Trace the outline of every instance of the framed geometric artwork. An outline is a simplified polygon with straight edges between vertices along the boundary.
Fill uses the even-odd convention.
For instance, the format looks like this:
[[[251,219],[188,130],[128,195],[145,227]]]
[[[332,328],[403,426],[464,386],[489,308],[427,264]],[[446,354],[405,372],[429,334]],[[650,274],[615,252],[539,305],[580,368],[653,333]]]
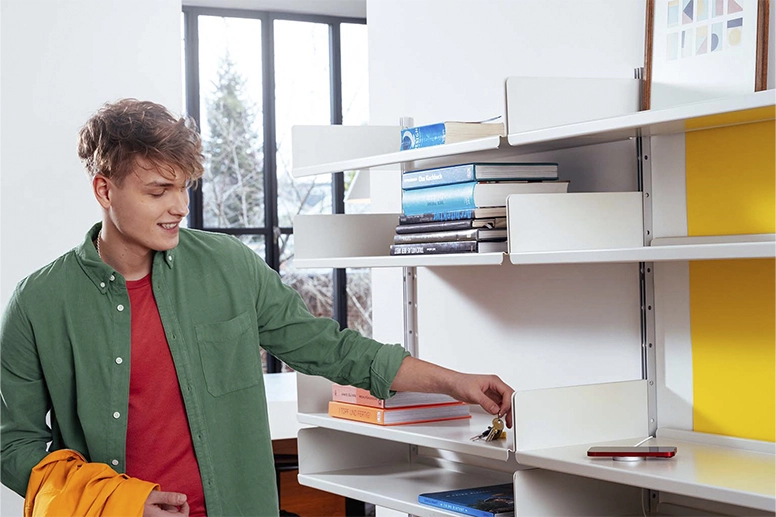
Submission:
[[[658,109],[715,98],[749,93],[765,89],[767,73],[768,24],[770,0],[647,0],[644,85],[642,103],[642,109]]]

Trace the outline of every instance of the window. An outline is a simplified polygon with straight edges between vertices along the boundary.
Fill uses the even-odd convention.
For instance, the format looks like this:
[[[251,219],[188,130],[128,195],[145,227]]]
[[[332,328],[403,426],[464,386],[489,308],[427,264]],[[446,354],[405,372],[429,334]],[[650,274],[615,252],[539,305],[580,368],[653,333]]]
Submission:
[[[185,88],[187,112],[196,120],[201,131],[206,162],[201,186],[192,192],[188,226],[237,236],[280,274],[284,282],[299,291],[313,315],[335,318],[342,327],[349,326],[371,337],[371,286],[369,270],[297,270],[294,266],[293,217],[299,214],[345,213],[345,189],[353,180],[353,174],[295,178],[291,176],[291,126],[301,124],[363,124],[368,120],[368,72],[366,62],[367,41],[365,20],[322,16],[184,7]],[[268,373],[288,368],[271,356],[263,359]],[[347,211],[362,211],[363,206],[355,206]]]

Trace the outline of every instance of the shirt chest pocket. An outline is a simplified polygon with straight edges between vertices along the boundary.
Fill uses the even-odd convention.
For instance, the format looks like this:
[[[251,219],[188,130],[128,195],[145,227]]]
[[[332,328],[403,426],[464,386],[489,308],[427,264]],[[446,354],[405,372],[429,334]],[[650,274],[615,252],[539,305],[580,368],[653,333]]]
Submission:
[[[256,324],[248,311],[228,321],[197,325],[195,329],[201,360],[208,392],[215,397],[235,391],[255,386],[262,381],[262,368],[258,337],[255,328]]]

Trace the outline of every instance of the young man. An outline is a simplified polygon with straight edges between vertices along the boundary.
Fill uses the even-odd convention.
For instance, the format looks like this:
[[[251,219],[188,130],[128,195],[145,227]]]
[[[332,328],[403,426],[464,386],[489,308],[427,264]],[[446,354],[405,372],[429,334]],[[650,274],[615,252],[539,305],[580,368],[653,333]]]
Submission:
[[[511,389],[496,376],[463,374],[409,357],[400,345],[385,345],[338,326],[333,320],[311,316],[303,302],[257,255],[234,237],[179,228],[188,212],[188,189],[203,174],[201,142],[193,127],[158,104],[127,99],[103,106],[80,131],[78,152],[91,178],[94,194],[103,211],[102,221],[90,229],[81,245],[20,282],[8,306],[0,330],[2,414],[2,483],[24,496],[32,470],[52,451],[72,448],[88,462],[106,464],[116,471],[149,482],[141,507],[145,516],[169,515],[278,515],[278,505],[259,346],[278,357],[295,370],[368,389],[382,399],[396,391],[442,392],[510,419]]]

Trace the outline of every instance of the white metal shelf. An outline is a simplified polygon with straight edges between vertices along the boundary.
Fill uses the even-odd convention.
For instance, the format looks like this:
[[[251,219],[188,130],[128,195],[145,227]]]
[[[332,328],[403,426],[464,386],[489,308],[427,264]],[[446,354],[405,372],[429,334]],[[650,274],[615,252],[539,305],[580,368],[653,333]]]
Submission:
[[[473,410],[471,419],[396,426],[381,426],[331,417],[324,413],[307,414],[299,412],[298,419],[300,423],[403,443],[440,449],[503,461],[507,461],[512,444],[512,433],[507,433],[507,438],[489,442],[478,441],[474,442],[469,439],[486,429],[491,423],[493,416]]]
[[[713,128],[774,119],[774,106],[776,102],[776,95],[772,89],[745,95],[718,99],[657,110],[646,110],[622,116],[508,135],[509,144],[527,153],[545,151],[618,141],[641,136],[682,133]]]
[[[418,495],[423,493],[467,488],[512,482],[512,474],[508,473],[482,470],[471,472],[463,472],[417,463],[401,463],[399,464],[357,468],[324,473],[306,474],[299,474],[298,479],[300,484],[403,512],[421,517],[432,517],[440,515],[460,515],[442,509],[423,505],[417,502]]]
[[[633,462],[614,461],[606,458],[589,458],[586,454],[587,448],[597,445],[636,445],[638,438],[515,452],[516,459],[521,464],[575,475],[662,491],[772,512],[776,510],[776,482],[773,446],[770,453],[723,446],[718,444],[702,443],[707,436],[700,433],[672,431],[663,437],[659,430],[658,438],[651,440],[643,445],[677,445],[678,452],[674,458]]]
[[[418,255],[392,256],[352,257],[295,259],[295,267],[300,268],[369,268],[392,267],[421,267],[454,266],[498,265],[503,263],[505,253],[458,253],[452,254]]]
[[[661,239],[662,244],[632,248],[623,248],[559,251],[525,252],[508,254],[510,262],[515,265],[550,264],[648,262],[735,259],[776,258],[776,243],[772,240],[761,240],[745,242],[706,242],[702,236],[697,238],[680,238],[683,244],[670,244],[671,239]],[[362,268],[407,267],[474,266],[503,264],[504,253],[462,253],[418,256],[388,256],[305,258],[297,258],[295,264],[297,268]]]
[[[776,95],[773,89],[750,94],[718,99],[657,110],[648,110],[620,116],[519,133],[511,134],[505,138],[497,136],[457,143],[382,154],[293,168],[292,175],[297,177],[369,168],[379,166],[445,158],[451,156],[458,156],[458,162],[475,161],[487,151],[497,151],[509,156],[577,147],[625,140],[641,136],[681,133],[774,119],[774,109],[776,105]]]
[[[299,177],[338,172],[365,169],[373,167],[440,158],[457,155],[464,155],[486,151],[492,151],[508,147],[506,137],[492,136],[484,138],[436,146],[414,149],[326,163],[301,167],[293,167],[292,172],[293,177]],[[476,160],[476,156],[462,158],[461,161]],[[397,139],[396,145],[397,149],[400,143]]]
[[[573,263],[630,262],[649,262],[756,258],[771,258],[776,257],[776,244],[772,241],[759,241],[757,242],[713,243],[685,244],[597,250],[584,250],[537,252],[528,252],[509,254],[511,264],[550,264]]]

